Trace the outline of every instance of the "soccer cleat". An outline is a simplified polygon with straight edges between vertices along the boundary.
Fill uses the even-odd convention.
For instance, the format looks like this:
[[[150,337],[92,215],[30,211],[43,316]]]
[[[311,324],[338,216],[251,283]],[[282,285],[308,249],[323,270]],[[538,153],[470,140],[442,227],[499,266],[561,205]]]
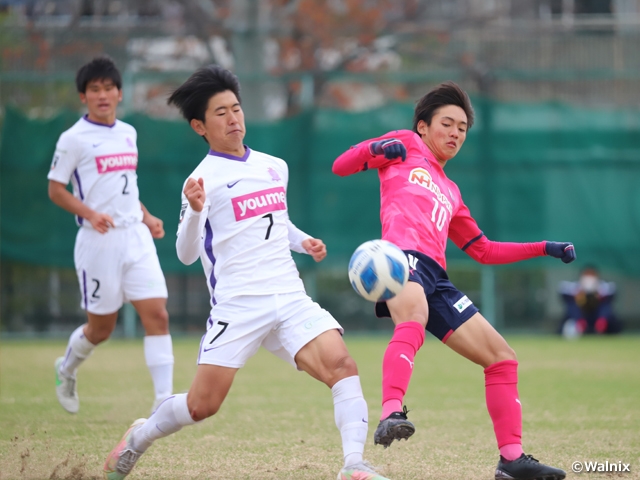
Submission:
[[[403,406],[403,412],[394,412],[383,420],[381,420],[374,434],[374,445],[382,444],[385,448],[389,447],[394,440],[408,439],[412,435],[415,433],[415,427],[407,418],[408,411],[406,406]]]
[[[566,477],[566,473],[562,470],[550,466],[544,465],[530,455],[523,454],[515,460],[508,462],[501,456],[496,469],[495,476],[495,480],[561,480]]]
[[[59,402],[64,409],[69,413],[76,414],[79,409],[79,399],[76,388],[76,379],[73,377],[68,377],[60,372],[60,368],[64,360],[64,357],[58,357],[55,362],[56,393]]]
[[[107,480],[122,480],[130,473],[135,464],[143,453],[135,451],[130,444],[133,431],[137,428],[145,423],[147,419],[141,418],[133,422],[120,441],[108,456],[105,462],[103,470]]]
[[[338,474],[337,480],[390,480],[376,473],[372,465],[365,461],[363,461],[356,464],[344,467]]]

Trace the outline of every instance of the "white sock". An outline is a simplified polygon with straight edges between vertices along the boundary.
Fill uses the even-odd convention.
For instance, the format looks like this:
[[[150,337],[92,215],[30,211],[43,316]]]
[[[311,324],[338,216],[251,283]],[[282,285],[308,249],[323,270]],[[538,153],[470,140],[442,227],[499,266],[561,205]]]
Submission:
[[[351,376],[341,380],[332,387],[335,421],[342,439],[345,467],[361,462],[363,458],[363,453],[368,431],[368,408],[362,393],[359,376]]]
[[[196,423],[191,417],[187,404],[187,394],[177,394],[166,399],[141,427],[136,431],[132,437],[132,446],[136,451],[141,453],[147,450],[155,440],[165,437],[180,430],[185,426]]]
[[[145,359],[151,375],[154,386],[155,398],[159,400],[167,397],[172,394],[173,388],[173,372],[174,358],[172,350],[172,339],[170,334],[162,335],[144,336],[144,349]]]
[[[88,341],[83,331],[86,324],[79,327],[71,334],[65,355],[65,359],[62,363],[59,372],[68,377],[75,377],[80,364],[90,356],[95,346],[95,345]]]

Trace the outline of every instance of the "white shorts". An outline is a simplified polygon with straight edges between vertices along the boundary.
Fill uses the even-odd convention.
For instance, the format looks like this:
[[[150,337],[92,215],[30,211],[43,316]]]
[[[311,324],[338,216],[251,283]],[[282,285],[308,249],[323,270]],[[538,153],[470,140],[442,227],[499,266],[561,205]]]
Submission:
[[[336,329],[343,333],[342,328],[329,312],[323,309],[302,291],[290,293],[255,296],[238,296],[217,304],[212,308],[210,317],[207,322],[207,331],[202,338],[198,360],[198,364],[209,364],[234,368],[241,368],[249,358],[253,356],[261,346],[296,367],[295,356],[302,347],[326,331]]]
[[[148,227],[141,222],[124,228],[111,228],[104,235],[91,228],[80,227],[77,235],[74,252],[74,259],[81,292],[81,308],[91,313],[102,315],[117,312],[124,302],[156,298],[168,298],[167,289],[164,276],[160,266],[155,245]]]

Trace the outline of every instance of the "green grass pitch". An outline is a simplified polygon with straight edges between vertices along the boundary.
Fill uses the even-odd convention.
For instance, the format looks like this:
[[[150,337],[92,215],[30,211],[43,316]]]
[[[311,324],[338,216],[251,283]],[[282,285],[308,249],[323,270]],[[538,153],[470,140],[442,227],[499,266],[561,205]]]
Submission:
[[[57,403],[54,390],[53,360],[64,352],[63,341],[5,341],[0,344],[0,479],[98,479],[105,457],[134,419],[148,415],[153,399],[151,381],[145,366],[141,341],[112,341],[100,346],[78,372],[78,386],[81,404],[79,415],[68,415]],[[140,460],[129,479],[334,479],[341,466],[341,449],[334,421],[330,389],[262,350],[239,373],[230,394],[218,415],[157,442]],[[508,337],[520,360],[520,394],[523,407],[525,452],[568,471],[567,479],[640,479],[640,336],[613,338],[585,338],[572,342],[550,337]],[[357,362],[369,410],[369,437],[364,456],[392,480],[450,479],[457,480],[491,479],[498,458],[492,426],[484,404],[483,371],[430,338],[417,356],[412,383],[405,401],[418,431],[408,442],[395,443],[388,449],[373,446],[372,437],[379,415],[381,361],[387,338],[346,335],[347,345]],[[176,339],[175,392],[185,392],[194,376],[199,338]],[[630,463],[630,474],[570,473],[574,461],[619,462]]]

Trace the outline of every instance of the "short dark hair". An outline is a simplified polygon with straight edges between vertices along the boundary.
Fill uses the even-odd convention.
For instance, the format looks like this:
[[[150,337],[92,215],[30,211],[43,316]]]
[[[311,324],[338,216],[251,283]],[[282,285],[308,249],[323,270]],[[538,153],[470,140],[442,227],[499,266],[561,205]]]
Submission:
[[[180,111],[185,119],[189,122],[194,119],[204,121],[209,99],[213,96],[217,94],[228,90],[234,93],[240,103],[240,85],[237,77],[228,70],[217,65],[209,65],[199,69],[195,72],[179,87],[171,94],[167,102],[169,104],[174,104]]]
[[[463,109],[467,117],[467,128],[470,129],[474,122],[474,111],[467,93],[463,90],[455,83],[451,81],[447,81],[438,85],[421,98],[417,103],[414,110],[413,131],[418,133],[417,127],[420,120],[424,120],[429,127],[435,113],[440,108],[447,105],[454,105]]]
[[[121,75],[114,62],[111,58],[105,55],[97,57],[81,67],[76,74],[76,86],[79,93],[86,93],[87,84],[92,81],[99,80],[111,80],[119,90],[122,88],[122,82]]]

